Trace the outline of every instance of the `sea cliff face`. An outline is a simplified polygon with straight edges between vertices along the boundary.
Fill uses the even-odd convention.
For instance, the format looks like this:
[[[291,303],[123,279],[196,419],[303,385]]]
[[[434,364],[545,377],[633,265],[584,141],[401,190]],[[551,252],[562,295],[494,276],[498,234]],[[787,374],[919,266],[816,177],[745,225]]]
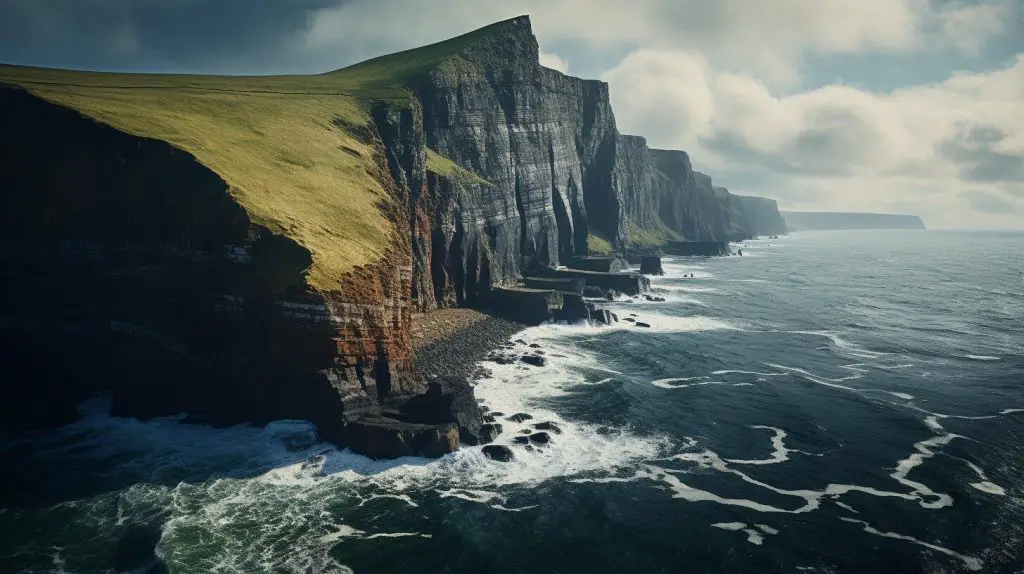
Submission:
[[[750,230],[754,235],[779,235],[787,232],[786,222],[778,210],[777,202],[773,199],[751,196],[738,195],[737,197],[745,212]]]
[[[406,79],[404,97],[369,99],[365,128],[333,119],[323,129],[347,130],[373,153],[343,148],[367,160],[364,167],[383,188],[378,210],[393,232],[383,257],[336,277],[332,288],[313,287],[307,278],[314,254],[283,227],[272,230],[257,223],[217,171],[161,139],[130,135],[15,86],[0,86],[0,118],[5,126],[0,145],[5,171],[0,232],[0,263],[11,292],[0,304],[5,426],[64,422],[74,417],[73,404],[89,392],[112,392],[115,414],[150,416],[189,412],[197,419],[222,423],[297,418],[312,420],[326,439],[371,445],[383,436],[390,454],[439,454],[452,447],[456,425],[464,440],[476,441],[480,417],[465,386],[414,377],[410,328],[412,313],[450,306],[484,304],[493,287],[517,284],[523,277],[588,254],[588,237],[603,237],[618,251],[679,240],[727,241],[775,231],[775,202],[735,196],[693,168],[685,151],[649,149],[645,138],[618,133],[606,83],[572,77],[540,66],[538,44],[524,16],[477,31],[453,52]]]
[[[428,182],[431,206],[423,205],[430,223],[435,297],[439,303],[459,302],[474,302],[487,286],[508,283],[532,267],[552,265],[587,251],[587,231],[594,230],[613,238],[624,233],[620,199],[611,190],[610,174],[616,131],[606,83],[570,77],[539,66],[538,46],[525,17],[502,24],[452,60],[411,85],[422,110],[426,145],[477,175],[485,182],[435,178]],[[416,229],[414,242],[427,245],[425,230]]]
[[[0,303],[1,378],[5,386],[3,425],[20,427],[65,422],[74,417],[73,404],[89,392],[113,392],[115,413],[148,416],[189,412],[217,423],[263,422],[277,418],[302,418],[314,421],[327,439],[345,441],[345,422],[423,392],[425,385],[407,374],[412,362],[409,297],[412,266],[406,234],[397,234],[387,256],[377,264],[358,268],[341,280],[339,290],[324,294],[308,289],[303,277],[312,260],[307,249],[254,223],[228,193],[225,182],[189,155],[161,141],[130,136],[13,88],[0,89],[0,114],[5,127],[0,143],[5,170],[0,227],[0,265],[8,291]],[[383,166],[378,176],[400,195]],[[398,217],[403,211],[397,201],[390,209]]]

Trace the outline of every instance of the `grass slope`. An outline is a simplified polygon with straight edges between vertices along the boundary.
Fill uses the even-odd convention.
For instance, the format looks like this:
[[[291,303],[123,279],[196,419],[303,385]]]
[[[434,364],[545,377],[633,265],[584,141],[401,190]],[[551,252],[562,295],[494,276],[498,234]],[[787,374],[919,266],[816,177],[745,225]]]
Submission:
[[[436,44],[378,58],[337,71],[318,75],[261,77],[100,73],[0,65],[0,84],[15,84],[50,102],[70,108],[121,131],[138,136],[163,140],[189,153],[228,182],[229,191],[254,221],[295,240],[310,251],[314,261],[306,280],[312,288],[328,292],[337,288],[342,275],[356,266],[376,261],[385,251],[395,229],[379,210],[379,202],[389,199],[381,183],[375,179],[371,145],[349,132],[368,124],[369,103],[380,100],[409,102],[408,83],[445,63],[488,32],[488,27]],[[478,176],[428,149],[428,170],[465,182],[488,184]]]
[[[368,105],[374,101],[410,102],[409,83],[456,58],[458,54],[505,21],[442,42],[374,59],[326,74],[299,76],[227,76],[97,73],[0,65],[0,82],[20,86],[43,99],[70,108],[128,134],[163,140],[189,153],[228,182],[229,191],[254,221],[295,240],[310,251],[314,261],[306,280],[312,288],[324,291],[336,290],[342,275],[358,265],[374,262],[385,252],[396,227],[379,210],[379,202],[391,200],[374,174],[372,145],[350,132],[368,125]],[[488,184],[485,180],[429,149],[427,163],[430,171],[467,183]]]

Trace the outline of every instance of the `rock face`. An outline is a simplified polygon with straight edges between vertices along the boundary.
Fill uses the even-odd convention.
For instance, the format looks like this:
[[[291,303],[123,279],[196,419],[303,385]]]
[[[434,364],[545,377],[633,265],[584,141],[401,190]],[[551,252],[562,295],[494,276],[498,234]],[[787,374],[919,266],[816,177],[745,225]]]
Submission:
[[[786,222],[779,212],[777,202],[772,199],[752,196],[736,195],[746,215],[750,233],[754,235],[777,235],[786,233],[787,229]]]
[[[375,457],[445,454],[462,443],[484,443],[500,431],[484,423],[468,385],[458,381],[427,381],[412,374],[411,312],[455,305],[495,305],[532,319],[616,321],[577,295],[587,288],[604,297],[645,292],[650,281],[641,274],[554,269],[559,264],[597,265],[588,256],[588,236],[606,237],[617,251],[679,240],[721,243],[761,232],[761,205],[713,186],[710,177],[693,170],[686,152],[650,149],[643,137],[618,134],[606,83],[572,77],[542,67],[529,19],[521,16],[474,33],[452,55],[402,78],[409,95],[369,103],[369,125],[358,129],[374,149],[371,172],[385,187],[380,208],[394,230],[392,244],[379,260],[344,275],[332,291],[313,290],[305,280],[313,256],[298,242],[254,223],[217,173],[166,142],[129,135],[12,87],[0,86],[0,156],[4,169],[0,208],[0,271],[7,289],[0,303],[0,419],[3,427],[47,426],[73,420],[75,402],[93,392],[112,392],[114,414],[144,417],[190,412],[197,419],[223,424],[301,417],[315,423],[322,437]],[[534,290],[517,286],[522,277],[533,277]],[[600,270],[619,271],[610,258]]]
[[[896,214],[854,213],[828,212],[792,212],[788,211],[782,213],[788,228],[793,231],[802,230],[885,229],[925,229],[925,225],[919,216]]]
[[[230,195],[224,181],[189,155],[163,142],[127,135],[16,89],[0,88],[0,149],[5,177],[0,214],[0,268],[7,291],[0,303],[0,375],[3,427],[49,426],[74,420],[74,404],[88,393],[112,392],[112,413],[144,417],[188,412],[220,425],[297,417],[315,422],[322,437],[341,443],[348,442],[347,423],[401,404],[427,390],[425,382],[409,375],[412,358],[410,327],[411,260],[407,234],[398,235],[386,257],[343,278],[339,292],[313,292],[305,285],[303,273],[312,260],[307,249],[252,222]],[[404,199],[392,181],[395,219],[400,221]],[[380,146],[380,179],[390,182]]]
[[[498,24],[457,56],[410,85],[421,102],[426,145],[479,176],[488,183],[459,181],[452,178],[429,178],[428,187],[432,202],[430,244],[435,298],[442,302],[452,301],[473,303],[486,286],[511,281],[530,268],[554,264],[586,251],[587,233],[592,229],[614,237],[623,224],[616,197],[610,190],[611,155],[617,134],[608,96],[608,84],[570,77],[540,66],[538,45],[525,16]],[[416,229],[413,234],[424,235],[427,229]]]

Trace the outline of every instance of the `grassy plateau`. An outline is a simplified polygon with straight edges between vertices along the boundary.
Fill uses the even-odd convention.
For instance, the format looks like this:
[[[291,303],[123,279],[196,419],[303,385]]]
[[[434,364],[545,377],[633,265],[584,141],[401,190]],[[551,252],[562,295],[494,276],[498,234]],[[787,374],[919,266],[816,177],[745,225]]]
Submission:
[[[298,76],[226,76],[101,73],[0,65],[0,84],[17,85],[34,95],[132,135],[163,140],[187,152],[226,181],[231,194],[255,222],[297,241],[311,252],[314,261],[306,280],[312,288],[323,291],[337,290],[342,275],[359,265],[374,262],[384,254],[394,233],[400,232],[383,214],[379,203],[392,200],[375,174],[373,144],[351,132],[369,125],[369,109],[374,101],[410,103],[409,83],[457,58],[459,53],[486,33],[486,28],[436,44],[385,56],[326,74]],[[439,154],[428,150],[428,170],[471,183],[487,183]]]

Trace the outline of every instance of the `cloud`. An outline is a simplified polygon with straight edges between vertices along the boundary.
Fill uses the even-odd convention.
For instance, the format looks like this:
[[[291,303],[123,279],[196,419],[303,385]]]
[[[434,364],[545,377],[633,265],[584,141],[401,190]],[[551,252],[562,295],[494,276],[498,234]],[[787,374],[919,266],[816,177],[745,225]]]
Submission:
[[[561,72],[564,74],[569,74],[569,69],[568,62],[563,58],[557,54],[541,51],[539,55],[540,63],[541,65]]]
[[[999,197],[1024,197],[1024,53],[1006,68],[982,73],[959,73],[942,82],[877,93],[839,84],[829,85],[790,94],[780,94],[750,75],[714,71],[700,54],[638,50],[602,76],[609,83],[617,120],[622,131],[646,135],[652,146],[690,150],[695,164],[715,174],[717,182],[763,183],[765,188],[750,191],[777,195],[783,200],[805,201],[813,189],[815,208],[874,210],[897,205],[929,203],[946,207],[937,224],[956,225],[967,209],[1002,215],[1007,224],[1012,210],[983,210]],[[978,191],[966,196],[961,191],[969,188]]]
[[[44,66],[126,70],[146,70],[237,73],[274,73],[301,67],[299,55],[285,50],[295,37],[305,34],[317,9],[343,5],[346,0],[178,0],[5,0],[0,5],[0,61]]]
[[[989,192],[964,193],[964,197],[970,206],[977,211],[986,213],[1003,215],[1008,214],[1012,215],[1024,213],[1024,201],[1020,200],[1016,200]]]

